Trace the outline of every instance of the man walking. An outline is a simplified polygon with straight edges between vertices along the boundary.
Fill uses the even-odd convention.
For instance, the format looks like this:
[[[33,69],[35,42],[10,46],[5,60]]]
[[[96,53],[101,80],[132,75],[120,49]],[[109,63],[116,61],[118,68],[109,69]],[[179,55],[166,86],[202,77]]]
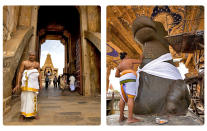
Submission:
[[[26,60],[21,63],[17,78],[17,82],[15,87],[12,92],[16,92],[20,87],[22,91],[21,94],[21,113],[20,118],[22,121],[25,116],[25,118],[29,117],[33,117],[37,119],[38,119],[37,114],[37,95],[39,91],[42,87],[40,71],[40,66],[39,62],[35,61],[36,60],[36,56],[35,53],[31,52],[29,52],[29,60]]]
[[[60,89],[60,76],[59,74],[57,81],[58,86]]]
[[[50,80],[48,75],[46,75],[45,80],[45,85],[46,91],[48,88]]]
[[[55,88],[57,88],[57,77],[55,76],[53,80],[54,89]]]
[[[72,74],[69,79],[70,81],[70,89],[71,91],[75,91],[75,77],[72,75],[74,74]]]

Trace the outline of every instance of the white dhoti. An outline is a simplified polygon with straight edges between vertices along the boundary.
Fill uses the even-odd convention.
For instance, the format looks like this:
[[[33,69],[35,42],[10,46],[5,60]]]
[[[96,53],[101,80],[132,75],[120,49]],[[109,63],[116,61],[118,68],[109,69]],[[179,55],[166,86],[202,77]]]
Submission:
[[[122,98],[125,101],[123,102],[127,102],[128,100],[128,98],[134,98],[135,100],[138,88],[136,85],[136,72],[132,70],[126,70],[122,72],[121,71],[121,76],[119,80],[120,82],[120,94]]]
[[[136,87],[137,86],[139,86],[139,72],[143,72],[156,76],[163,78],[175,80],[179,80],[179,79],[183,80],[183,79],[178,69],[173,65],[169,63],[165,62],[166,61],[172,60],[172,57],[170,53],[167,53],[152,61],[147,64],[141,69],[138,68],[137,73]]]
[[[21,97],[21,114],[25,116],[26,117],[31,117],[36,115],[37,111],[37,96],[39,89],[39,84],[38,79],[39,73],[37,69],[34,69],[30,70],[25,70],[23,73],[21,89],[22,90]]]
[[[75,85],[74,84],[70,84],[70,90],[73,91],[75,90]]]
[[[37,111],[37,93],[29,91],[22,91],[21,96],[21,114],[25,116],[26,117],[31,117],[36,115]]]
[[[70,79],[70,87],[71,91],[74,91],[75,89],[75,77],[74,76],[70,76],[69,81]]]

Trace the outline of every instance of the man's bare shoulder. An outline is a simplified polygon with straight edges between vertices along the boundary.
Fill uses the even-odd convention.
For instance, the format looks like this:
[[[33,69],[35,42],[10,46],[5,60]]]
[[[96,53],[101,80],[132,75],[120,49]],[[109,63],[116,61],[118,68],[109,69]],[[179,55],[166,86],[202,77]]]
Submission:
[[[41,64],[37,61],[35,61],[35,64],[39,65]]]
[[[128,58],[128,61],[132,61],[137,60],[139,59],[130,58],[129,60]]]
[[[35,62],[35,67],[40,68],[40,63],[36,61]]]
[[[23,62],[22,60],[22,65],[24,65],[28,63],[29,61],[28,60],[24,60]]]
[[[132,59],[126,58],[128,59],[124,59],[121,64],[127,65],[125,64],[129,65],[133,63],[134,59]]]

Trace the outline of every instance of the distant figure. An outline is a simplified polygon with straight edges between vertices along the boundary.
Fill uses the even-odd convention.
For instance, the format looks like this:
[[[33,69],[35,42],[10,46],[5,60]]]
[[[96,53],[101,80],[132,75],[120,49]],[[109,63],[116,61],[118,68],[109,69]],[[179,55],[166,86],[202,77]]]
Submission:
[[[75,91],[75,78],[72,74],[69,79],[70,81],[70,89],[71,91]]]
[[[63,91],[66,87],[66,80],[64,75],[62,75],[62,77],[60,79],[60,87]]]
[[[46,76],[50,76],[51,74],[49,70],[46,75]]]
[[[55,76],[53,80],[54,89],[55,88],[57,88],[57,77]]]
[[[59,74],[57,81],[59,89],[60,87],[60,75]]]
[[[46,75],[45,81],[45,85],[46,91],[48,88],[50,80],[48,76]]]

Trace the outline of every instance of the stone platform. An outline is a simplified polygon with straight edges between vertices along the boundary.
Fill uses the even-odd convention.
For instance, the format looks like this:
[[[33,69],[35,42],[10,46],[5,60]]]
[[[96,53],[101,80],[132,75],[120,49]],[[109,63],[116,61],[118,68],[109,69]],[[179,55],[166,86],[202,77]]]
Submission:
[[[197,117],[192,114],[193,113],[188,112],[186,116],[163,116],[147,115],[135,115],[136,118],[141,119],[141,122],[134,123],[132,124],[128,124],[127,121],[121,122],[119,124],[119,115],[117,114],[112,115],[108,116],[107,117],[107,125],[112,125],[110,126],[115,125],[115,126],[122,125],[132,125],[149,126],[159,126],[159,124],[156,124],[155,120],[157,117],[161,119],[165,119],[168,120],[168,123],[161,125],[160,126],[177,125],[203,125],[203,122],[198,119]]]

